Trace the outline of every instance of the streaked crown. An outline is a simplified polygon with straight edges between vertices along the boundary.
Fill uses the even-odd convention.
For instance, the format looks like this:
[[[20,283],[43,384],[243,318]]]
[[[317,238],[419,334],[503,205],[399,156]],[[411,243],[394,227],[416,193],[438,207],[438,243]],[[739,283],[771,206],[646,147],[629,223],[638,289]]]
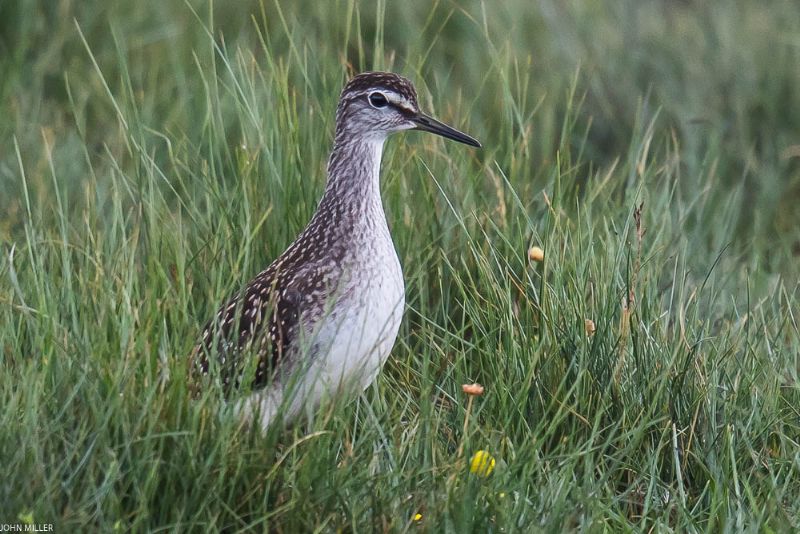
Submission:
[[[393,104],[405,106],[411,111],[418,111],[417,98],[417,93],[415,88],[409,80],[397,74],[385,72],[366,72],[357,75],[350,80],[343,89],[341,96],[342,100],[354,98],[377,91],[383,92]]]
[[[394,73],[382,72],[367,72],[356,75],[347,83],[342,91],[336,117],[336,126],[337,136],[345,131],[355,134],[372,134],[383,137],[393,132],[413,128],[414,124],[409,120],[419,113],[416,90],[409,80]]]

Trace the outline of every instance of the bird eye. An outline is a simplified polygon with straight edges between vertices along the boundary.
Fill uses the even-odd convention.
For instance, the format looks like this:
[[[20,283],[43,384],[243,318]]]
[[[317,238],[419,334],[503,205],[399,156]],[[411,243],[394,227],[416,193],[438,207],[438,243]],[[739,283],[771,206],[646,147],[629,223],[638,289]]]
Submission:
[[[371,105],[376,108],[383,108],[388,105],[388,101],[385,95],[379,92],[374,92],[368,95],[368,99]]]

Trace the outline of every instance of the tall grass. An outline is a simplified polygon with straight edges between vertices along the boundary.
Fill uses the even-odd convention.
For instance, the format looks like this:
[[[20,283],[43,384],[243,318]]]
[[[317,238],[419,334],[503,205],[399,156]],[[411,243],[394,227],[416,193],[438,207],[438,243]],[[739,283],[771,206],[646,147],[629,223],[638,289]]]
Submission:
[[[78,2],[64,0],[0,4],[0,400],[0,523],[54,523],[56,530],[503,531],[571,530],[786,531],[800,528],[800,333],[798,326],[800,8],[792,1],[651,2],[357,3],[349,1],[284,3]],[[423,108],[483,141],[481,152],[409,132],[389,141],[383,167],[383,199],[405,275],[409,301],[399,339],[380,379],[359,400],[324,405],[297,424],[261,435],[227,416],[215,394],[193,404],[186,393],[185,362],[202,324],[226,296],[275,258],[307,222],[321,193],[338,92],[349,73],[368,69],[395,69],[417,82]],[[479,448],[491,452],[498,464],[487,478],[469,472],[469,456]],[[474,381],[488,388],[468,412],[460,384]],[[546,250],[544,263],[529,262],[526,250],[534,244]]]

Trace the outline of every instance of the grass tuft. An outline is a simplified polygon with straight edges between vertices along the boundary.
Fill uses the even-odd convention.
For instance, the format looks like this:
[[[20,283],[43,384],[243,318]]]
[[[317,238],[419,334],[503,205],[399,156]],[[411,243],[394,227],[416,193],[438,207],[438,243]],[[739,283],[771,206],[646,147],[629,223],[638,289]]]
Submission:
[[[797,130],[800,112],[800,7],[788,0],[758,6],[741,0],[624,2],[389,3],[327,2],[78,2],[62,0],[0,4],[0,324],[0,461],[6,474],[0,486],[0,523],[53,523],[56,530],[455,531],[788,531],[800,529],[800,331],[797,320],[800,176]],[[323,406],[294,426],[260,435],[223,414],[215,394],[190,403],[184,363],[203,323],[220,302],[281,252],[309,219],[321,194],[338,93],[349,73],[370,69],[395,69],[416,81],[425,109],[483,141],[480,152],[410,132],[389,142],[383,164],[383,201],[405,274],[409,306],[392,356],[376,384],[355,402]],[[460,386],[476,381],[486,393],[469,401]],[[469,471],[478,452],[493,468]],[[543,261],[530,261],[531,247],[543,250]]]

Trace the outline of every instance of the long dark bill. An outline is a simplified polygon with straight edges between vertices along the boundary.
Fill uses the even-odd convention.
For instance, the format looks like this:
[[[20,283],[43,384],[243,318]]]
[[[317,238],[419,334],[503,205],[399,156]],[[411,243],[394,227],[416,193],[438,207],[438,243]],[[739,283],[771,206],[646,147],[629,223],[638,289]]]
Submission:
[[[420,113],[415,118],[410,119],[418,125],[413,129],[432,133],[469,145],[480,148],[481,144],[473,138],[427,115]]]

